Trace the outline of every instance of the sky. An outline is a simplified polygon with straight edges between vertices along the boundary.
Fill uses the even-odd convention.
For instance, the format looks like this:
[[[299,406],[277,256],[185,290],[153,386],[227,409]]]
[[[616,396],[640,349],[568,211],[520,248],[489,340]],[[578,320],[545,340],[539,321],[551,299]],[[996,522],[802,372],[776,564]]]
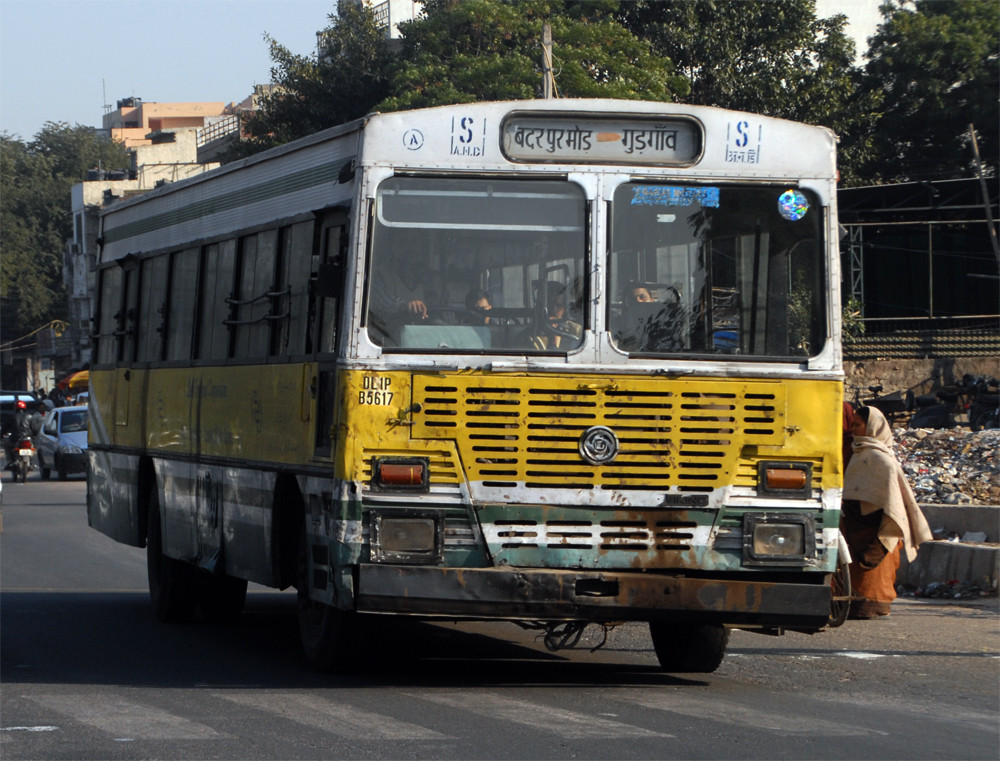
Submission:
[[[254,85],[270,82],[271,63],[265,33],[294,53],[308,56],[315,52],[316,33],[330,24],[327,16],[335,11],[337,0],[0,0],[0,130],[30,142],[48,121],[99,127],[108,104],[113,111],[119,99],[137,97],[149,102],[239,102],[251,94]]]
[[[328,26],[328,15],[335,11],[337,0],[0,0],[0,130],[30,142],[48,121],[99,127],[107,105],[112,111],[120,98],[137,97],[148,102],[239,102],[252,93],[253,85],[269,83],[272,63],[264,36],[265,32],[296,55],[312,55],[315,51],[315,33]],[[851,32],[863,44],[878,23],[880,0],[817,0],[817,15],[847,14]]]

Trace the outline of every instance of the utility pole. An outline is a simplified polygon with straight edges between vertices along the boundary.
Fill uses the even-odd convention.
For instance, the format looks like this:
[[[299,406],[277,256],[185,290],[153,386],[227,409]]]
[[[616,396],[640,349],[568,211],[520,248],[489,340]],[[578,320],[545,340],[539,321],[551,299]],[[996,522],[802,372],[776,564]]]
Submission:
[[[552,51],[552,42],[551,27],[549,23],[544,23],[542,30],[542,47],[543,59],[542,63],[543,75],[543,83],[542,98],[549,99],[556,97],[556,91],[554,77]]]
[[[977,139],[974,129],[974,125],[969,123],[969,131],[979,180],[981,188],[982,197],[988,223],[990,239],[994,254],[999,266],[1000,264],[1000,246],[998,246],[998,242],[987,185],[983,173]]]

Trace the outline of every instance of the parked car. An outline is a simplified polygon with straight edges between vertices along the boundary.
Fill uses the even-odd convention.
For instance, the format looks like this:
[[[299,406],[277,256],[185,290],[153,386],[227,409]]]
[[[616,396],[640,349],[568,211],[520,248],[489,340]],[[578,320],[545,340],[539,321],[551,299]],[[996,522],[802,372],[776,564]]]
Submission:
[[[41,478],[46,480],[52,470],[56,470],[60,480],[65,480],[69,473],[87,473],[87,450],[88,408],[84,405],[51,409],[44,420],[39,433],[34,439]]]

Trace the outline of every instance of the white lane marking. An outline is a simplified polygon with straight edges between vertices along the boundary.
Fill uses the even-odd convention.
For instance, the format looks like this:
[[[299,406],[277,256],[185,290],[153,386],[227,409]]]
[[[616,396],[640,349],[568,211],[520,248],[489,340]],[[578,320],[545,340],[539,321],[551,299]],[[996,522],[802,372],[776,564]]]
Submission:
[[[554,733],[568,739],[632,737],[674,737],[672,735],[583,713],[564,710],[526,701],[488,693],[471,694],[467,691],[428,691],[406,695],[412,698],[432,702],[452,708],[475,713],[492,719],[512,722]]]
[[[245,706],[266,711],[301,724],[357,740],[369,740],[375,738],[386,740],[445,740],[451,737],[430,729],[381,714],[369,712],[316,696],[289,692],[255,691],[254,692],[216,693],[217,697]]]
[[[609,694],[616,699],[643,706],[647,708],[750,728],[787,734],[804,735],[845,736],[887,735],[889,733],[801,715],[778,713],[771,708],[764,710],[749,707],[717,698],[706,699],[686,694],[671,694],[660,692],[615,692]]]
[[[74,720],[110,734],[116,738],[180,740],[184,739],[199,740],[223,738],[228,736],[209,727],[157,708],[116,696],[87,693],[83,694],[31,695],[29,699]]]
[[[39,732],[58,731],[59,727],[55,726],[44,725],[42,726],[20,726],[4,727],[0,728],[0,732],[22,731],[29,732]]]

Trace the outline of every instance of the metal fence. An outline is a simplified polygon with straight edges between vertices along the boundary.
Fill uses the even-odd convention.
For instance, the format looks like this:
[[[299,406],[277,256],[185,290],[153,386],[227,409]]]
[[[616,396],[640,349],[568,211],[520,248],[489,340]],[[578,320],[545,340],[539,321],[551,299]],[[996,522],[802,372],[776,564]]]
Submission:
[[[922,330],[898,331],[845,339],[844,344],[844,359],[850,361],[883,359],[922,359],[1000,356],[1000,330],[954,330]]]

